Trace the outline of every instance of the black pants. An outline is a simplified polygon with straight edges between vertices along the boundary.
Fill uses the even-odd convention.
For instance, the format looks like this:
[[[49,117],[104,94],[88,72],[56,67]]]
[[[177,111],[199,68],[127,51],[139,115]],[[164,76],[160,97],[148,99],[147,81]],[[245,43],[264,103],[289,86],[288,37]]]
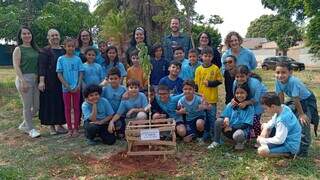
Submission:
[[[234,95],[232,91],[233,87],[233,83],[235,79],[234,77],[231,77],[229,72],[225,70],[224,75],[225,90],[226,94],[225,100],[225,104],[227,104],[233,99]]]
[[[106,144],[111,145],[115,143],[116,139],[115,135],[108,132],[107,130],[107,126],[105,125],[98,125],[90,123],[89,119],[88,121],[87,119],[84,123],[85,134],[87,139],[91,139],[92,141],[95,137],[99,137],[101,138],[103,143]]]

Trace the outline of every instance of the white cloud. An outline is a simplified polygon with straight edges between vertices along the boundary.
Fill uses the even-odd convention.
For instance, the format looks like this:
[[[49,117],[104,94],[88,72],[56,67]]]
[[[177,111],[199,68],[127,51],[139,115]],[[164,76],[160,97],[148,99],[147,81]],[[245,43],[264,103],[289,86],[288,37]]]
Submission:
[[[239,32],[244,37],[249,26],[251,21],[259,17],[264,14],[271,14],[275,12],[264,8],[260,0],[198,0],[195,6],[196,11],[200,14],[204,14],[206,18],[215,14],[220,15],[224,19],[224,23],[216,26],[222,35],[223,39],[227,33],[231,31],[235,31]]]
[[[231,31],[235,31],[239,32],[243,36],[245,36],[247,29],[250,24],[250,22],[264,14],[275,14],[275,12],[264,8],[260,0],[197,0],[197,4],[195,6],[196,11],[200,14],[203,14],[207,18],[215,14],[220,15],[224,19],[224,23],[216,26],[221,34],[223,39],[227,33]],[[83,2],[87,2],[90,7],[90,11],[94,11],[97,0],[82,0]]]

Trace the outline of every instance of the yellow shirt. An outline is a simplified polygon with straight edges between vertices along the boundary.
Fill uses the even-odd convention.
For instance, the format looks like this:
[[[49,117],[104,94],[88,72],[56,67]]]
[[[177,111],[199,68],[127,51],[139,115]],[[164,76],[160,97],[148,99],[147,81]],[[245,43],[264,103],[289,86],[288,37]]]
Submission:
[[[198,87],[198,91],[204,98],[208,103],[217,103],[218,99],[218,87],[208,87],[203,83],[206,81],[212,81],[217,80],[222,81],[222,75],[219,68],[216,65],[212,64],[211,66],[207,67],[200,66],[196,69],[195,74],[195,82]]]
[[[138,80],[140,83],[140,87],[142,88],[147,87],[147,80],[143,75],[143,71],[141,67],[139,67],[131,66],[131,67],[127,69],[127,80],[132,79]]]

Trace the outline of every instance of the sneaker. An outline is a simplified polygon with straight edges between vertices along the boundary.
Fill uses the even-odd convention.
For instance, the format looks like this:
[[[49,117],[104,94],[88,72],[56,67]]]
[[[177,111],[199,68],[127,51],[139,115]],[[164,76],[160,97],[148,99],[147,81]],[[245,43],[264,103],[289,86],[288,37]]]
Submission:
[[[203,138],[197,138],[197,141],[198,145],[204,145],[205,142],[204,142]]]
[[[24,123],[21,123],[18,128],[19,130],[27,134],[29,133],[29,131],[27,127],[26,128]]]
[[[211,143],[208,147],[208,149],[213,149],[219,146],[219,143],[218,143],[214,141],[214,142]]]
[[[40,136],[40,134],[37,130],[33,129],[29,131],[29,135],[31,138],[35,138]]]
[[[236,149],[234,150],[243,150],[244,148],[244,143],[237,143],[234,148]]]

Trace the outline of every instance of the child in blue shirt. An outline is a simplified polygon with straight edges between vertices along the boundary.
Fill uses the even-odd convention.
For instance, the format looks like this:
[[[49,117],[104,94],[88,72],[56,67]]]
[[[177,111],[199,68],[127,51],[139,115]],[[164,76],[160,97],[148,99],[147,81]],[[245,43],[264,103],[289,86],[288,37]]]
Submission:
[[[249,100],[243,101],[245,102],[237,103],[233,98],[231,101],[232,106],[237,106],[237,105],[241,108],[243,108],[249,105],[253,105],[254,107],[255,113],[253,121],[253,132],[252,132],[250,137],[255,138],[260,135],[261,131],[261,125],[260,120],[262,112],[263,114],[263,110],[260,100],[261,102],[261,98],[267,91],[267,89],[265,85],[261,82],[261,78],[257,75],[254,74],[250,72],[249,68],[245,65],[239,65],[236,71],[235,80],[233,84],[233,92],[236,92],[234,91],[238,84],[243,84],[247,83],[250,89]]]
[[[314,130],[316,135],[318,123],[319,123],[319,118],[316,99],[312,91],[309,90],[299,79],[292,75],[292,68],[288,63],[282,62],[276,64],[276,68],[275,72],[276,80],[275,85],[276,93],[280,96],[281,103],[284,103],[284,94],[291,98],[293,102],[290,106],[298,119],[302,128],[302,136],[300,150],[299,155],[304,156],[308,155],[308,149],[310,145],[311,141],[310,128],[310,122],[314,124]]]
[[[148,102],[147,98],[143,93],[139,92],[140,84],[138,80],[129,79],[127,83],[128,93],[128,99],[124,99],[122,100],[116,113],[113,117],[109,124],[108,131],[111,133],[115,131],[115,122],[119,120],[121,116],[125,114],[127,118],[132,119],[140,120],[143,119],[147,119],[147,115],[146,112],[148,109]]]
[[[104,79],[104,73],[103,73],[101,65],[98,65],[100,64],[94,62],[96,58],[96,51],[94,48],[90,47],[86,49],[84,54],[86,59],[86,63],[83,64],[84,72],[82,86],[83,84],[83,89],[87,86],[92,84],[99,85]]]
[[[118,55],[118,51],[116,47],[114,46],[110,46],[106,49],[106,53],[105,60],[101,65],[103,69],[104,75],[107,76],[111,68],[114,67],[118,68],[121,73],[121,82],[123,82],[123,79],[126,75],[127,77],[127,71],[126,73],[125,67],[120,61]],[[106,83],[105,81],[103,84]]]
[[[155,90],[153,86],[150,86],[150,90],[149,97],[148,94],[148,88],[143,89],[143,91],[145,95],[150,98],[151,111],[151,115],[152,119],[160,119],[167,118],[168,116],[168,114],[164,111],[163,111],[157,102],[155,98]]]
[[[269,92],[262,97],[262,103],[265,111],[270,113],[274,113],[272,118],[269,122],[262,124],[262,131],[260,136],[258,136],[257,141],[260,145],[258,149],[258,153],[259,155],[267,157],[295,155],[299,152],[300,143],[301,139],[301,127],[296,117],[289,107],[281,104],[281,100],[277,94],[273,92]]]
[[[188,53],[188,61],[184,61],[184,63],[182,63],[181,70],[179,77],[183,79],[184,80],[194,80],[195,76],[195,72],[196,68],[202,64],[198,59],[197,50],[195,49],[190,49]]]
[[[170,95],[170,89],[165,85],[159,85],[157,91],[158,93],[156,97],[156,100],[162,110],[167,114],[169,118],[171,118],[175,119],[177,123],[182,122],[182,116],[176,112],[177,106],[177,104],[179,100],[183,95],[184,94],[174,95]]]
[[[103,143],[110,145],[114,144],[116,139],[114,133],[109,133],[106,127],[112,116],[114,112],[109,102],[104,98],[100,96],[102,91],[101,87],[93,84],[86,87],[84,91],[85,102],[83,102],[82,107],[83,116],[84,120],[84,124],[85,134],[89,145],[94,145],[98,142],[94,140],[97,136],[101,138]]]
[[[195,94],[195,88],[196,86],[194,81],[192,80],[186,80],[183,84],[183,92],[184,96],[179,99],[178,104],[177,113],[183,115],[184,113],[185,117],[185,122],[178,125],[177,126],[177,133],[182,137],[185,142],[189,142],[195,137],[201,137],[204,130],[205,122],[205,113],[203,104],[203,100],[200,96],[196,95]]]
[[[169,65],[168,61],[164,58],[163,53],[163,48],[160,44],[156,44],[152,47],[151,52],[151,58],[152,70],[150,76],[150,84],[154,86],[157,86],[159,83],[160,79],[168,75],[168,69]]]
[[[107,80],[108,78],[108,83],[102,90],[102,94],[101,96],[107,99],[110,103],[114,112],[117,112],[123,95],[124,95],[126,91],[126,87],[121,85],[121,74],[118,68],[114,67],[113,66],[108,73]],[[125,115],[122,115],[118,121],[117,120],[116,129],[116,135],[121,138],[124,137],[125,127]]]
[[[227,104],[227,105],[222,113],[220,118],[215,121],[214,132],[214,140],[208,147],[208,149],[214,148],[218,146],[220,142],[221,131],[227,137],[235,141],[236,142],[235,149],[240,150],[244,149],[244,143],[246,139],[250,134],[250,129],[253,123],[254,112],[254,108],[251,104],[241,108],[238,104],[237,106],[232,106],[232,103]],[[234,100],[239,104],[249,100],[250,89],[247,84],[238,84],[235,91],[235,95]]]
[[[82,80],[83,74],[84,69],[81,60],[78,56],[74,55],[75,45],[75,41],[70,38],[66,38],[64,42],[64,47],[66,51],[66,54],[58,58],[56,70],[58,77],[62,84],[63,95],[65,115],[66,120],[68,129],[68,136],[76,136],[79,134],[80,114],[80,88]],[[72,125],[71,118],[71,107],[74,109],[74,122]],[[71,102],[73,102],[72,106],[71,105]]]
[[[181,94],[182,92],[182,88],[183,80],[180,78],[178,76],[180,72],[181,68],[181,63],[180,63],[177,61],[171,61],[168,69],[169,71],[169,75],[165,77],[164,77],[160,80],[159,85],[163,85],[167,86],[170,90],[170,93],[174,95]]]

